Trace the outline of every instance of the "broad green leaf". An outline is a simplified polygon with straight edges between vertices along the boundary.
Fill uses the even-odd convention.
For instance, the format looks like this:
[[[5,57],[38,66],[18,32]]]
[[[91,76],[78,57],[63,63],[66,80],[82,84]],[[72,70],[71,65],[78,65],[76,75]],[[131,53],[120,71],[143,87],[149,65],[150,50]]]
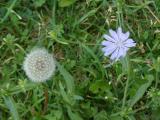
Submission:
[[[125,120],[120,116],[112,116],[114,117],[110,117],[110,120]]]
[[[130,120],[136,120],[135,116],[133,115],[129,115],[128,118]]]
[[[53,110],[50,112],[51,113],[44,116],[45,120],[64,120],[62,119],[63,113],[63,111],[61,110]]]
[[[59,6],[62,7],[66,7],[71,5],[75,2],[77,1],[75,0],[59,0]]]
[[[94,120],[109,120],[108,116],[106,112],[107,111],[100,111],[99,113],[94,116]]]
[[[71,111],[70,107],[68,107],[67,111],[70,118],[70,120],[83,120],[78,113],[75,113]]]
[[[10,111],[12,116],[13,116],[14,120],[20,120],[20,118],[17,110],[16,107],[14,100],[11,98],[13,97],[7,96],[2,97],[4,98],[5,104]]]
[[[69,97],[65,91],[64,92],[64,88],[61,83],[60,81],[59,85],[60,89],[60,92],[62,96],[64,101],[65,101],[69,104],[73,103],[72,102],[69,98]]]
[[[153,80],[154,79],[152,75],[148,75],[147,77],[146,75],[146,79],[148,79],[148,82],[140,86],[140,87],[137,91],[135,95],[133,97],[130,102],[129,102],[131,107],[133,107],[133,105],[139,101],[143,96],[147,89],[151,84]]]
[[[58,68],[62,76],[63,76],[67,86],[68,91],[72,93],[74,92],[74,80],[70,73],[62,66],[57,62],[56,63]]]
[[[55,120],[59,119],[57,120],[60,120],[63,114],[62,111],[58,110],[53,112],[55,113],[54,114],[57,119]],[[52,119],[51,118],[51,120],[52,120]]]

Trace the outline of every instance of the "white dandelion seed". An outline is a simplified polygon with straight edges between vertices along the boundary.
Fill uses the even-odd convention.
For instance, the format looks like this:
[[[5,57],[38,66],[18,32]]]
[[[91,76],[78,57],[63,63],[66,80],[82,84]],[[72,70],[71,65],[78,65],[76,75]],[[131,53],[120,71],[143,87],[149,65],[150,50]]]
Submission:
[[[102,45],[105,47],[101,49],[103,50],[101,51],[103,51],[105,56],[107,56],[111,55],[110,58],[111,60],[115,60],[116,61],[122,57],[126,57],[125,56],[130,47],[134,47],[136,44],[133,40],[129,38],[129,34],[131,33],[128,32],[124,33],[122,32],[122,28],[119,27],[117,30],[118,31],[114,31],[110,29],[109,31],[110,35],[105,34],[103,37],[107,40],[104,40],[102,43]]]
[[[47,80],[52,76],[55,71],[56,65],[55,66],[55,61],[52,55],[48,53],[46,49],[38,48],[34,50],[29,53],[26,57],[23,64],[23,68],[25,72],[29,79],[35,82],[43,82]]]

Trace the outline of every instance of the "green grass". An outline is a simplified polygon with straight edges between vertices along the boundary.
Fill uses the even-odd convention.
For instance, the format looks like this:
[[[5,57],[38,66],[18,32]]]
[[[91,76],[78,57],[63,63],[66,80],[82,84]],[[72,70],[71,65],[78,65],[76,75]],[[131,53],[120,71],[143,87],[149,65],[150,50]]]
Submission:
[[[158,0],[76,0],[78,1],[70,0],[0,0],[0,82],[0,120],[160,120],[160,74],[160,1]],[[22,68],[23,61],[25,56],[30,50],[37,46],[41,46],[46,48],[50,53],[54,54],[57,61],[57,69],[55,75],[48,81],[44,83],[34,83],[29,81]],[[122,61],[111,64],[108,57],[104,57],[101,48],[102,35],[107,33],[110,28],[115,30],[118,26],[122,26],[123,30],[131,32],[131,37],[136,41],[137,45],[128,52],[128,56]]]

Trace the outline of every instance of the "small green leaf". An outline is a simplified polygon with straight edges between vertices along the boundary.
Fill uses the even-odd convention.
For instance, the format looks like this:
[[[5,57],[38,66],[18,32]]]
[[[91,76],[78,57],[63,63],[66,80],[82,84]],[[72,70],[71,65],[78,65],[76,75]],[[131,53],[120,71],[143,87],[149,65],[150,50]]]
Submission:
[[[46,1],[47,0],[33,0],[35,7],[41,7]]]
[[[62,7],[66,7],[71,5],[75,2],[77,1],[75,0],[59,0],[59,6]]]
[[[83,97],[78,95],[74,95],[74,99],[77,100],[84,100],[84,98]]]
[[[63,42],[61,37],[61,41],[57,36],[58,36],[56,32],[54,31],[50,31],[49,34],[50,38],[54,40],[59,43],[67,45],[68,43],[64,41]]]
[[[147,31],[145,31],[143,35],[144,39],[147,40],[149,36],[149,32]]]

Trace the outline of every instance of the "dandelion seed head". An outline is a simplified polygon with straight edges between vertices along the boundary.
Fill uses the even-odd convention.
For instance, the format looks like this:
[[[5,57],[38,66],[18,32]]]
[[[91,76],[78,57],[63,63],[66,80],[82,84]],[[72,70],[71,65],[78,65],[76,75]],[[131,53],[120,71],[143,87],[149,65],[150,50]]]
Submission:
[[[43,82],[47,80],[52,76],[55,71],[55,66],[56,68],[55,61],[52,55],[48,53],[46,49],[45,49],[38,48],[34,50],[29,53],[26,57],[23,64],[23,68],[26,74],[29,78],[31,80],[35,82]]]
[[[125,57],[127,52],[129,49],[130,48],[135,46],[136,44],[134,40],[133,42],[133,40],[129,38],[130,33],[128,32],[124,33],[122,32],[122,28],[120,27],[115,31],[114,31],[111,29],[109,30],[109,34],[111,35],[104,34],[104,36],[102,36],[106,39],[102,42],[102,44],[104,47],[102,48],[102,52],[103,51],[105,56],[110,56],[111,61],[112,60],[116,60],[115,61],[120,59],[121,57]]]

